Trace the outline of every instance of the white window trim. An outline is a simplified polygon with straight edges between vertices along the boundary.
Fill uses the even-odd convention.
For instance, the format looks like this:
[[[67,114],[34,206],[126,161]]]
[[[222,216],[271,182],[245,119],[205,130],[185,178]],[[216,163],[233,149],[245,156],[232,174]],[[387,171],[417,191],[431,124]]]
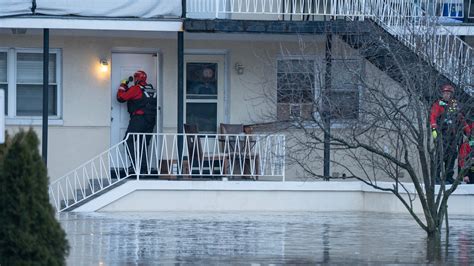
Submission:
[[[317,69],[317,64],[318,60],[325,60],[317,55],[284,55],[286,56],[280,55],[276,58],[278,65],[278,61],[283,60],[295,60],[293,59],[302,60],[314,60],[314,66],[315,72]],[[331,129],[342,129],[350,127],[355,120],[351,119],[331,119]],[[320,93],[322,87],[325,85],[320,83],[321,87],[318,86],[317,80],[319,73],[316,72],[314,75],[315,80],[314,81],[315,86],[314,88],[314,98]],[[362,100],[363,94],[363,90],[362,86],[358,86],[359,98],[359,107],[363,104]],[[315,128],[319,127],[314,123],[310,122],[303,122],[304,128]],[[320,113],[314,111],[313,116],[315,116],[318,121],[321,121]],[[365,63],[364,59],[360,58],[362,65],[362,70],[365,75]],[[322,67],[322,71],[325,71],[326,66],[323,61]],[[362,115],[359,110],[359,120],[363,119]],[[275,84],[278,84],[277,75],[275,75]],[[349,60],[359,60],[359,58],[355,58],[353,59],[346,59]],[[276,69],[276,73],[278,73],[278,69]],[[336,57],[335,60],[339,60]],[[324,82],[324,79],[321,80]]]
[[[7,71],[8,93],[8,112],[5,120],[7,125],[42,125],[42,116],[16,116],[16,105],[17,65],[17,53],[41,53],[43,52],[41,48],[14,48],[0,48],[0,52],[7,52]],[[56,55],[56,78],[57,94],[56,111],[57,115],[53,116],[49,116],[48,123],[50,125],[63,125],[62,114],[62,51],[58,48],[53,48],[48,51]]]

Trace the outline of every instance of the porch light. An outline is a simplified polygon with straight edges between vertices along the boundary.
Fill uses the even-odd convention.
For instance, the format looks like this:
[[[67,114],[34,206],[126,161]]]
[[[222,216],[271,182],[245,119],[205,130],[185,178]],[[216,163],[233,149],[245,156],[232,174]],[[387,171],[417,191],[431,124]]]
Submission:
[[[244,67],[241,63],[237,62],[236,64],[235,62],[234,68],[238,75],[242,75],[244,72]]]
[[[103,72],[107,72],[109,67],[108,61],[105,59],[101,59],[100,62],[100,70]]]

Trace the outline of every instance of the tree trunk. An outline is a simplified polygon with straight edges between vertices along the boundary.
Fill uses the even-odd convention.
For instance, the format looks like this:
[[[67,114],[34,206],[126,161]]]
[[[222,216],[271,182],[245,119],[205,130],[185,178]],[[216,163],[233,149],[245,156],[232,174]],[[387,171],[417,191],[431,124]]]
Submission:
[[[427,237],[427,247],[426,258],[428,263],[432,263],[441,262],[442,256],[441,257],[442,252],[441,249],[441,235],[440,230],[436,229],[435,230],[429,231]]]

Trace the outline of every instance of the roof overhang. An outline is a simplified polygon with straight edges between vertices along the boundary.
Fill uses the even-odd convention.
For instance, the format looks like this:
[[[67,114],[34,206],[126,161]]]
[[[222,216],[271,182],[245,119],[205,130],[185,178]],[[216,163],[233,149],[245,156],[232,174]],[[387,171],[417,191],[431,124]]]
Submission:
[[[60,17],[9,17],[7,18],[0,18],[0,28],[16,28],[39,29],[63,29],[86,30],[115,30],[136,31],[175,32],[182,31],[182,21],[177,19],[173,20],[128,19],[116,19],[94,18],[82,18]]]

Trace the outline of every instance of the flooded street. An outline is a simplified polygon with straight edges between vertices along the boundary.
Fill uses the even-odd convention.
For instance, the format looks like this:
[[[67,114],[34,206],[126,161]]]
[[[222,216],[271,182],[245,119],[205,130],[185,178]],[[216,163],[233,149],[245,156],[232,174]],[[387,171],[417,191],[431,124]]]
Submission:
[[[160,263],[262,264],[283,263],[377,263],[427,263],[426,235],[409,215],[353,212],[332,213],[310,212],[260,213],[256,212],[208,213],[159,212],[155,213],[93,213],[89,214],[63,213],[59,218],[67,234],[71,249],[67,265],[150,265]],[[466,216],[450,216],[450,240],[447,250],[443,248],[442,261],[447,263],[474,264],[474,217]]]

